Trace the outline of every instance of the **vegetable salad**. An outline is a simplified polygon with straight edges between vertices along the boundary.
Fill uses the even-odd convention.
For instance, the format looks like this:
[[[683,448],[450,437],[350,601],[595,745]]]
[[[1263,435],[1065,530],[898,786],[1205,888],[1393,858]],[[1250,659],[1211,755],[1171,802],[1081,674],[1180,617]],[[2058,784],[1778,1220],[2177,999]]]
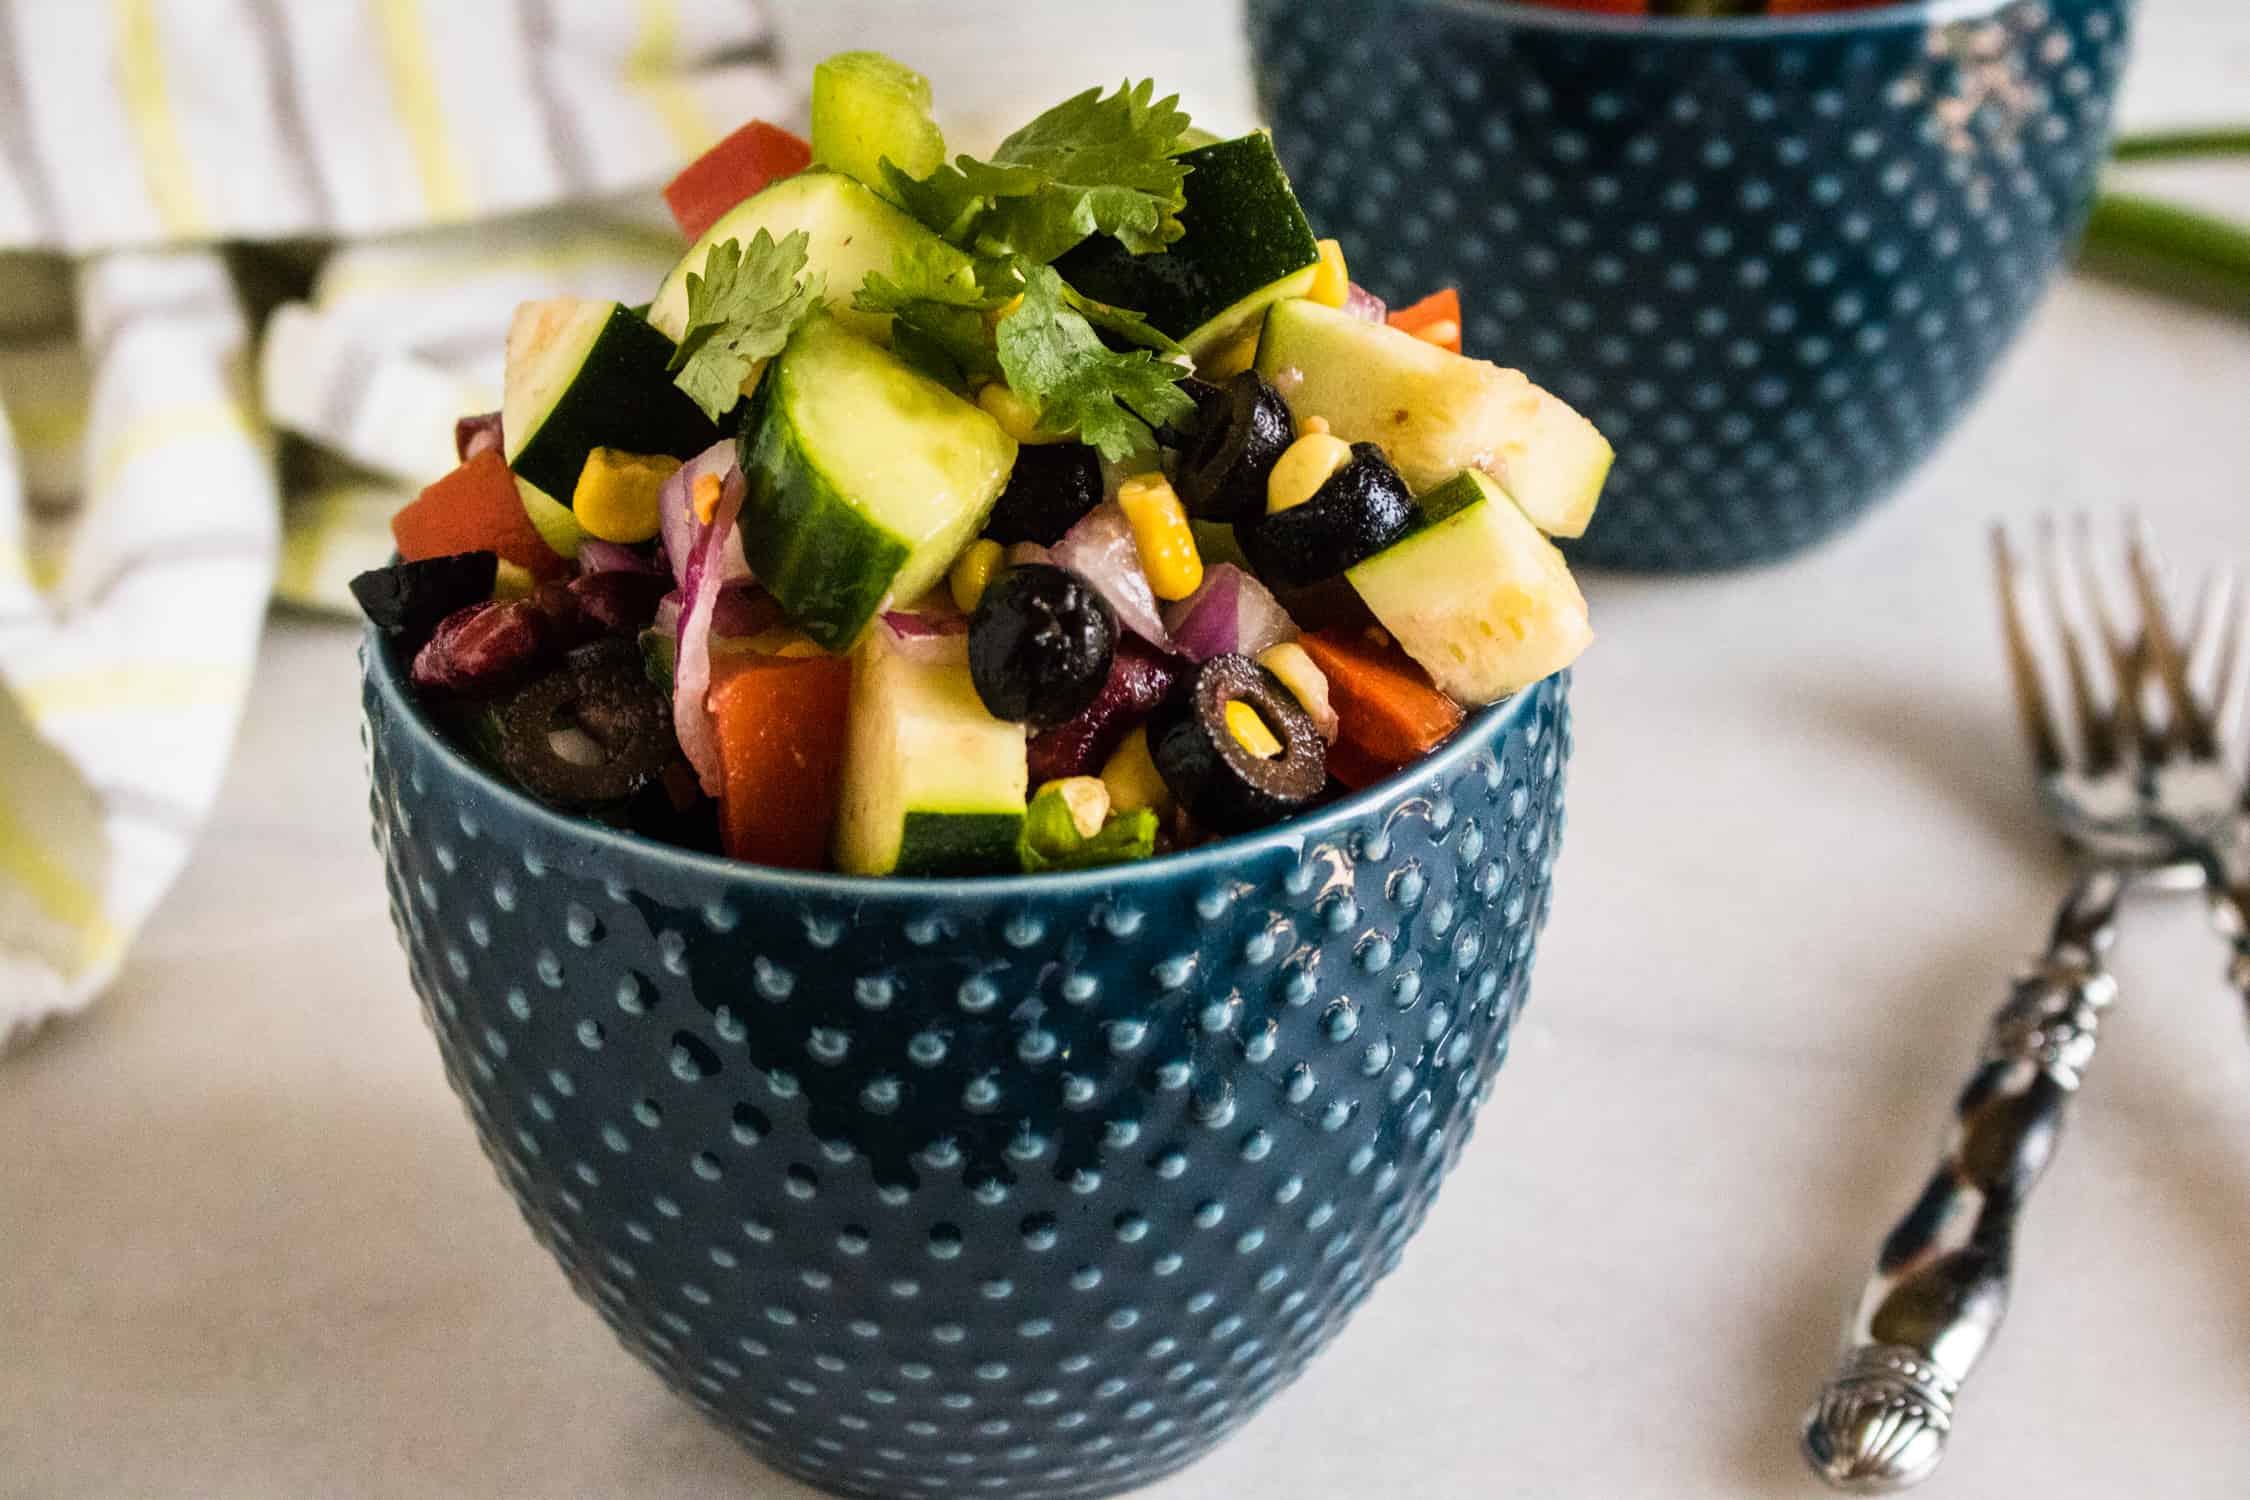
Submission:
[[[563,298],[520,307],[509,330],[504,409],[457,425],[460,465],[394,518],[400,562],[354,581],[366,613],[408,659],[417,695],[486,766],[552,806],[753,862],[864,875],[1044,872],[1127,862],[1280,821],[1412,765],[1486,705],[1568,667],[1592,639],[1584,600],[1551,538],[1585,530],[1612,456],[1585,419],[1518,373],[1461,354],[1462,308],[1451,290],[1395,311],[1352,281],[1337,241],[1316,238],[1265,135],[1212,139],[1148,82],[1078,94],[1018,129],[987,160],[947,153],[923,78],[881,54],[848,53],[815,70],[811,140],[753,121],[680,174],[665,195],[691,245],[646,306]]]

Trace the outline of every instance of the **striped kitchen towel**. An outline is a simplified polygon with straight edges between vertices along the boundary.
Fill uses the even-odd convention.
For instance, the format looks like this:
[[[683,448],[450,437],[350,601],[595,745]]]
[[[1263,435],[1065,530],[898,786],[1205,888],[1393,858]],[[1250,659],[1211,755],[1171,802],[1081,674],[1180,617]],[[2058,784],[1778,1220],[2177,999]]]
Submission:
[[[797,114],[768,63],[769,33],[757,0],[0,0],[0,1051],[44,1017],[84,1005],[115,975],[132,937],[177,873],[215,795],[245,695],[268,596],[337,605],[347,576],[388,550],[383,523],[400,498],[446,462],[451,416],[494,404],[500,335],[514,299],[580,290],[641,300],[671,256],[645,214],[583,205],[652,186],[747,116]]]

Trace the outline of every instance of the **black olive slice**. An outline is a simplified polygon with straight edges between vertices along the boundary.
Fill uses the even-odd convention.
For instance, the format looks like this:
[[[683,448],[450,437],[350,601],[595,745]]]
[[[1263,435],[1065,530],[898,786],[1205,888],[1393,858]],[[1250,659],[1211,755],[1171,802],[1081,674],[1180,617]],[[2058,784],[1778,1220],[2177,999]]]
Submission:
[[[987,522],[984,535],[1006,546],[1029,541],[1046,547],[1054,544],[1103,499],[1104,487],[1100,456],[1095,448],[1081,443],[1021,444],[1011,475]]]
[[[565,666],[520,690],[500,711],[499,759],[511,778],[541,800],[566,809],[583,810],[631,796],[678,754],[670,714],[661,694],[647,680],[632,642],[608,640],[572,653]]]
[[[1238,528],[1238,540],[1259,576],[1273,586],[1301,587],[1332,578],[1388,547],[1407,531],[1413,518],[1413,500],[1406,484],[1376,443],[1352,444],[1352,460],[1337,472],[1309,499],[1286,510],[1262,515],[1250,525]]]
[[[1222,420],[1228,408],[1228,397],[1222,387],[1189,374],[1175,383],[1195,404],[1195,412],[1176,423],[1170,423],[1155,429],[1155,440],[1163,447],[1177,450],[1185,448],[1211,423]]]
[[[1108,678],[1117,643],[1118,624],[1112,607],[1083,577],[1067,569],[1047,564],[1029,564],[1006,570],[989,584],[969,623],[968,656],[973,685],[988,710],[998,718],[1043,729],[1072,720],[1097,698]]]
[[[1244,655],[1228,654],[1210,659],[1157,709],[1147,725],[1151,755],[1168,788],[1198,824],[1221,833],[1245,832],[1271,824],[1303,811],[1322,796],[1327,785],[1326,748],[1317,728],[1285,687],[1273,675]],[[1238,703],[1253,711],[1280,746],[1277,753],[1262,756],[1244,744],[1229,721],[1229,705]]]
[[[394,635],[425,637],[449,614],[492,597],[496,581],[497,555],[490,551],[475,551],[396,564],[362,573],[350,580],[349,588],[369,619],[381,630]]]
[[[1253,370],[1233,376],[1223,389],[1224,407],[1213,403],[1201,413],[1199,430],[1180,456],[1175,487],[1191,517],[1240,524],[1260,514],[1265,506],[1268,475],[1297,435],[1293,415],[1278,390]]]

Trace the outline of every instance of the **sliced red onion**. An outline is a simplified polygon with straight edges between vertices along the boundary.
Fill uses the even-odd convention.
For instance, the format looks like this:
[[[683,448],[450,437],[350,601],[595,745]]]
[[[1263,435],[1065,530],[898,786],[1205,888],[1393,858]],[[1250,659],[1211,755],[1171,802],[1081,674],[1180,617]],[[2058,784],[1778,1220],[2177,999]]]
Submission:
[[[456,423],[455,436],[458,459],[465,462],[482,452],[503,447],[502,415],[498,411],[459,418]]]
[[[1053,564],[1055,558],[1049,548],[1035,542],[1026,541],[1012,545],[1004,554],[1004,561],[1008,567],[1017,567],[1035,564]]]
[[[688,574],[707,528],[694,511],[693,491],[696,480],[706,474],[718,475],[724,483],[730,475],[740,476],[735,464],[736,447],[732,439],[723,439],[689,461],[665,481],[659,492],[660,537],[683,593],[692,593]],[[738,535],[729,527],[725,549],[720,556],[722,581],[751,576]]]
[[[633,547],[588,536],[581,541],[578,556],[581,572],[587,576],[613,571],[657,575],[661,570],[660,565],[650,556]]]
[[[1355,282],[1348,284],[1347,297],[1342,310],[1350,316],[1367,322],[1382,323],[1387,321],[1388,311],[1386,302]]]
[[[1198,664],[1231,652],[1252,656],[1279,642],[1297,637],[1298,629],[1288,613],[1258,579],[1233,564],[1219,563],[1208,569],[1203,584],[1193,596],[1167,607],[1163,616],[1179,652]]]
[[[673,704],[674,728],[682,752],[693,766],[706,793],[716,798],[721,790],[721,767],[716,734],[707,699],[711,681],[711,638],[714,618],[725,581],[723,554],[734,535],[747,488],[739,469],[733,467],[730,453],[727,472],[709,526],[701,526],[701,534],[689,559],[683,590],[685,605],[680,621],[675,671]]]
[[[1141,563],[1129,521],[1117,504],[1106,501],[1077,522],[1052,549],[1052,561],[1079,574],[1107,599],[1125,627],[1166,652],[1173,647]]]
[[[683,596],[676,591],[665,596],[659,603],[655,617],[651,624],[651,628],[673,635],[676,644],[679,631],[679,624],[683,610]]]
[[[890,647],[900,655],[920,662],[965,664],[967,657],[967,618],[963,616],[933,616],[901,611],[890,611],[881,616],[881,626],[888,635]]]

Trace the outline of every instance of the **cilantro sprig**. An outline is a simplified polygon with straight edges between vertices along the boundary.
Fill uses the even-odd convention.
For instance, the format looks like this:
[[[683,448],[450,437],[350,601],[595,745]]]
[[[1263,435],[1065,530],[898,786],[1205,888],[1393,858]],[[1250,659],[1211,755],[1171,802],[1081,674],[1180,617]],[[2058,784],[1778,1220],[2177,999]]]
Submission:
[[[884,161],[884,188],[920,220],[949,241],[978,255],[1048,264],[1094,233],[1112,235],[1136,254],[1160,251],[1184,232],[1180,217],[1188,168],[1177,159],[1192,123],[1174,95],[1156,101],[1153,81],[1143,80],[1106,95],[1096,87],[1047,110],[1003,141],[988,162],[964,155],[921,180]]]
[[[1148,348],[1119,352],[1107,347],[1082,309],[1086,301],[1070,290],[1051,266],[1037,266],[1028,273],[1021,306],[999,321],[997,332],[998,361],[1011,389],[1038,410],[1040,426],[1056,432],[1073,431],[1112,460],[1125,458],[1150,440],[1151,429],[1182,420],[1194,411],[1194,402],[1176,383],[1186,372],[1182,366],[1156,358]]]
[[[759,363],[779,352],[799,323],[821,305],[826,278],[806,272],[809,236],[799,229],[777,241],[762,227],[746,249],[733,238],[713,246],[700,273],[688,272],[685,283],[688,305],[687,326],[667,367],[678,386],[716,422],[732,409]]]

